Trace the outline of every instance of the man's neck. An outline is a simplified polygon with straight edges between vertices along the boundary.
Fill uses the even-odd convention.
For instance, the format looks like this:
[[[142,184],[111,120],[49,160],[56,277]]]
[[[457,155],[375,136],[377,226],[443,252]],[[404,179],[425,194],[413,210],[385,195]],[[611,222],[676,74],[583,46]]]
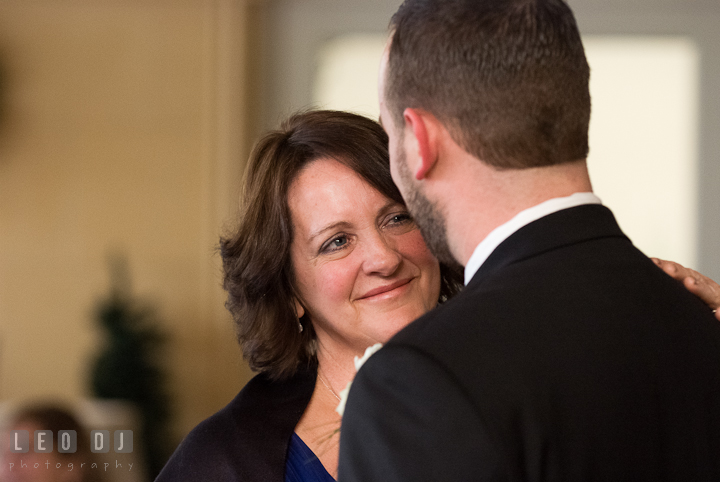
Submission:
[[[520,212],[507,222],[497,227],[492,231],[478,244],[465,266],[464,275],[466,286],[474,275],[499,245],[523,227],[550,214],[577,206],[591,204],[601,204],[601,200],[591,192],[573,193],[571,196],[550,199]]]
[[[448,240],[453,255],[464,267],[475,249],[494,229],[508,221],[522,211],[554,198],[566,197],[578,192],[592,192],[585,160],[555,166],[517,170],[498,170],[474,159],[464,161],[464,169],[456,169],[458,174],[449,179],[444,194],[440,194],[439,204],[444,207]]]

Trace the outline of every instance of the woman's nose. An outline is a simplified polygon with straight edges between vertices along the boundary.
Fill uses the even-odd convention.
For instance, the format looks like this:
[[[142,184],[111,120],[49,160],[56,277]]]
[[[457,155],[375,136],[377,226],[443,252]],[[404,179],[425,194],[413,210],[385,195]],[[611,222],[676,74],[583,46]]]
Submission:
[[[378,274],[382,276],[390,276],[397,270],[402,261],[402,256],[396,248],[394,240],[390,239],[381,233],[377,233],[377,235],[366,241],[366,245],[364,250],[365,258],[363,262],[363,268],[366,274]]]

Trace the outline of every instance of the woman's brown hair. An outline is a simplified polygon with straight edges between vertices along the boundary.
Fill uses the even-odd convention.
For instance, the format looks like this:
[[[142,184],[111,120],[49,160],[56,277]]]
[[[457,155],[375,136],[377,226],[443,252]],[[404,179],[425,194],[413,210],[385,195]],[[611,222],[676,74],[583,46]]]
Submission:
[[[298,320],[295,310],[294,280],[290,252],[293,235],[293,226],[287,199],[288,190],[292,182],[304,167],[318,158],[332,158],[350,168],[381,193],[396,202],[405,204],[391,177],[386,134],[376,122],[358,115],[336,111],[311,111],[293,115],[282,124],[280,128],[265,135],[255,146],[248,163],[242,194],[241,214],[235,231],[219,241],[224,271],[224,287],[228,293],[227,306],[233,317],[239,342],[245,357],[253,370],[264,372],[274,378],[291,376],[301,366],[315,362],[315,333],[308,319]],[[461,285],[461,274],[441,265],[442,282],[441,300],[452,296]]]

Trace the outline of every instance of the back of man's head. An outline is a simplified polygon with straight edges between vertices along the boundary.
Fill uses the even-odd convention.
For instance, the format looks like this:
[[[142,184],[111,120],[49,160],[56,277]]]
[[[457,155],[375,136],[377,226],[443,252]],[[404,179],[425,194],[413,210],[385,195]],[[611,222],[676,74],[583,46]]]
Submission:
[[[586,158],[588,150],[587,134],[590,114],[589,69],[575,20],[569,7],[561,0],[405,0],[391,21],[392,39],[385,82],[385,100],[395,123],[402,126],[404,109],[410,107],[423,109],[433,114],[447,127],[455,141],[472,155],[491,165],[501,168],[528,168],[566,163]]]

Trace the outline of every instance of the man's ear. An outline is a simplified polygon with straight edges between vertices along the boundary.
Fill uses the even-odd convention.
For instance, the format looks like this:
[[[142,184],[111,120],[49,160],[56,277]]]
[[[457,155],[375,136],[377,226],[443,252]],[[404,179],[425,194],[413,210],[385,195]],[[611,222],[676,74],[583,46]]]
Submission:
[[[425,178],[427,174],[434,166],[437,160],[438,152],[438,138],[436,130],[438,122],[432,114],[416,109],[410,108],[406,108],[403,114],[406,127],[412,133],[420,162],[416,165],[414,175],[417,180],[421,180]]]

